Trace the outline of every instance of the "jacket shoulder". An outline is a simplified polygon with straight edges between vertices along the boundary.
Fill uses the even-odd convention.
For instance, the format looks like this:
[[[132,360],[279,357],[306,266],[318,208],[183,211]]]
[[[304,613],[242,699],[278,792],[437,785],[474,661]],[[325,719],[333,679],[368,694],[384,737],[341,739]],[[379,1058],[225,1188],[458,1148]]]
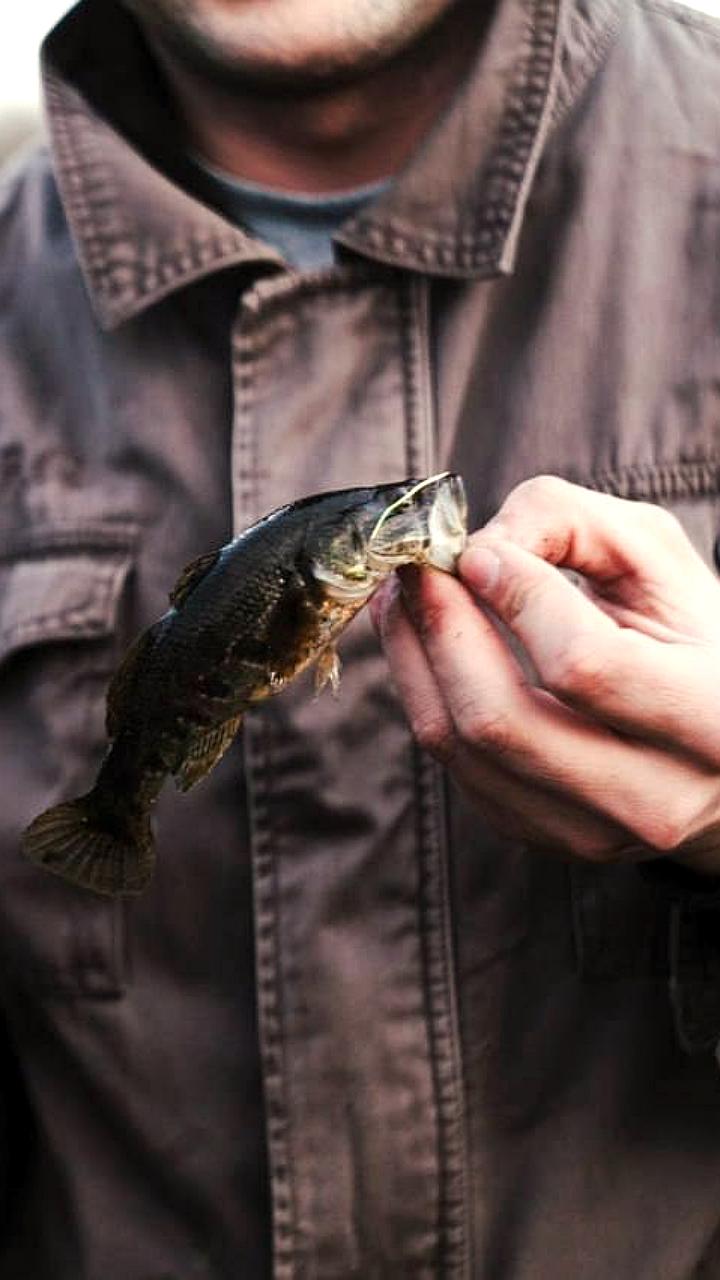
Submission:
[[[720,139],[720,20],[671,0],[635,0],[628,15],[628,37],[635,40],[636,56],[626,54],[623,62],[634,98],[649,130],[654,113],[657,146],[673,145],[706,151],[706,160],[715,160]],[[647,93],[647,102],[641,107],[643,92]]]
[[[48,145],[42,141],[30,146],[5,164],[0,172],[0,271],[3,275],[12,266],[16,270],[21,266],[42,257],[53,242],[67,237],[68,231],[54,175]]]
[[[673,0],[573,0],[561,65],[555,121],[572,119],[580,126],[588,117],[605,125],[614,116],[626,137],[654,149],[704,140],[715,155],[720,131],[720,20]]]
[[[720,56],[720,18],[682,3],[678,0],[634,0],[637,7],[660,20],[666,20],[675,25],[679,32],[684,31],[702,33],[715,43],[717,56]]]
[[[686,92],[710,86],[717,92],[720,70],[720,19],[672,0],[633,0],[627,11],[627,37],[635,39],[640,51],[648,60],[648,69],[664,67],[678,76],[678,85]]]

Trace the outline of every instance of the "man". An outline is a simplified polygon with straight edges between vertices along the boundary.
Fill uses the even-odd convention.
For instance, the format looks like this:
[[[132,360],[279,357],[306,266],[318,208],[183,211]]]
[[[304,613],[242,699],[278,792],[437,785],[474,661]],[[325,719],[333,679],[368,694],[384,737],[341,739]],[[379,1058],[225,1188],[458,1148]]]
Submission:
[[[48,39],[43,58],[51,150],[6,179],[2,208],[2,577],[2,996],[5,1030],[3,1280],[130,1280],[250,1277],[663,1278],[719,1275],[720,1074],[713,1053],[720,1031],[717,943],[720,588],[709,568],[720,510],[717,456],[717,25],[661,0],[500,0],[495,4],[261,0],[85,0]],[[475,533],[455,578],[409,574],[374,605],[395,685],[367,617],[346,635],[341,697],[314,702],[302,680],[247,722],[234,752],[186,799],[165,791],[157,812],[159,866],[150,892],[125,906],[80,892],[18,857],[19,832],[38,811],[88,785],[103,749],[103,691],[127,641],[160,612],[181,565],[283,501],[319,489],[425,474],[450,466],[465,477]]]

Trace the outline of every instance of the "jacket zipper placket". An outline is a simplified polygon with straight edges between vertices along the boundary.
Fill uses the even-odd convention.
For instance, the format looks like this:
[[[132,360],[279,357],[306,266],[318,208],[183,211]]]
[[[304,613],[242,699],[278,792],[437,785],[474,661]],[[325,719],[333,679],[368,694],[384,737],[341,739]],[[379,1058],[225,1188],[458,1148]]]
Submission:
[[[420,888],[417,926],[422,956],[424,1005],[433,1082],[438,1150],[437,1214],[434,1230],[437,1241],[437,1276],[445,1280],[469,1280],[471,1275],[468,1192],[469,1179],[460,1044],[449,897],[449,877],[442,779],[440,768],[416,749],[414,755],[416,825]],[[273,1280],[298,1280],[296,1204],[294,1200],[292,1138],[288,1107],[278,923],[278,889],[268,782],[272,772],[272,735],[265,731],[262,716],[246,717],[244,743],[253,867],[256,944],[256,981],[271,1187]],[[339,272],[332,270],[297,276],[283,274],[266,278],[242,296],[232,336],[233,412],[232,462],[235,529],[260,515],[256,447],[252,419],[253,369],[266,308],[274,299],[288,300],[299,290],[337,283]],[[423,475],[437,469],[428,283],[417,277],[397,282],[402,293],[403,371],[406,406],[407,475]]]
[[[472,1271],[469,1219],[469,1166],[460,1034],[450,904],[449,864],[442,769],[416,746],[414,753],[418,823],[418,854],[420,862],[419,928],[423,952],[427,1017],[435,1086],[439,1155],[438,1222],[439,1275],[448,1280],[469,1280]],[[408,473],[420,475],[439,468],[435,405],[435,389],[432,374],[429,281],[417,276],[408,281],[405,317],[406,348],[405,365],[408,436]]]

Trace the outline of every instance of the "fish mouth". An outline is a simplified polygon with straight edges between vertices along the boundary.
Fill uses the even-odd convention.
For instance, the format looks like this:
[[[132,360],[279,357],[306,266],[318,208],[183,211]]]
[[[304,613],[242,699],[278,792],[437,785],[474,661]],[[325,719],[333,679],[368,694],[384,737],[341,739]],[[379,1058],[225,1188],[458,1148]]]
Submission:
[[[467,541],[467,506],[463,482],[458,474],[443,472],[412,484],[381,513],[372,530],[368,542],[368,559],[374,566],[385,569],[408,562],[426,563],[451,573]]]

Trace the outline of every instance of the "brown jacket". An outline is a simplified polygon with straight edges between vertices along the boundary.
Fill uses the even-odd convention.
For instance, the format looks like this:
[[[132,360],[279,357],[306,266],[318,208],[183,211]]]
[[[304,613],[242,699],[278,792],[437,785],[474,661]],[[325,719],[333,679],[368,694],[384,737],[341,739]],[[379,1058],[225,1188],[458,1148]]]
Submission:
[[[174,143],[178,130],[133,25],[110,0],[84,0],[46,45],[45,74],[51,145],[6,177],[0,198],[0,901],[2,1280],[254,1280],[269,1273],[271,1239],[275,1280],[671,1280],[720,1275],[712,1240],[720,1222],[720,1075],[712,1052],[720,1031],[720,908],[677,902],[629,868],[568,867],[501,842],[412,744],[367,619],[360,618],[345,638],[342,697],[313,702],[304,679],[247,722],[240,740],[211,778],[186,799],[167,788],[157,810],[159,865],[151,892],[131,905],[110,904],[46,876],[18,856],[18,832],[42,807],[87,788],[103,749],[103,692],[124,645],[161,610],[179,567],[279,503],[319,488],[378,482],[452,466],[466,477],[473,525],[487,518],[513,483],[540,470],[673,507],[709,559],[720,521],[720,28],[664,0],[501,0],[469,81],[395,185],[340,232],[336,269],[302,276],[221,216]]]

